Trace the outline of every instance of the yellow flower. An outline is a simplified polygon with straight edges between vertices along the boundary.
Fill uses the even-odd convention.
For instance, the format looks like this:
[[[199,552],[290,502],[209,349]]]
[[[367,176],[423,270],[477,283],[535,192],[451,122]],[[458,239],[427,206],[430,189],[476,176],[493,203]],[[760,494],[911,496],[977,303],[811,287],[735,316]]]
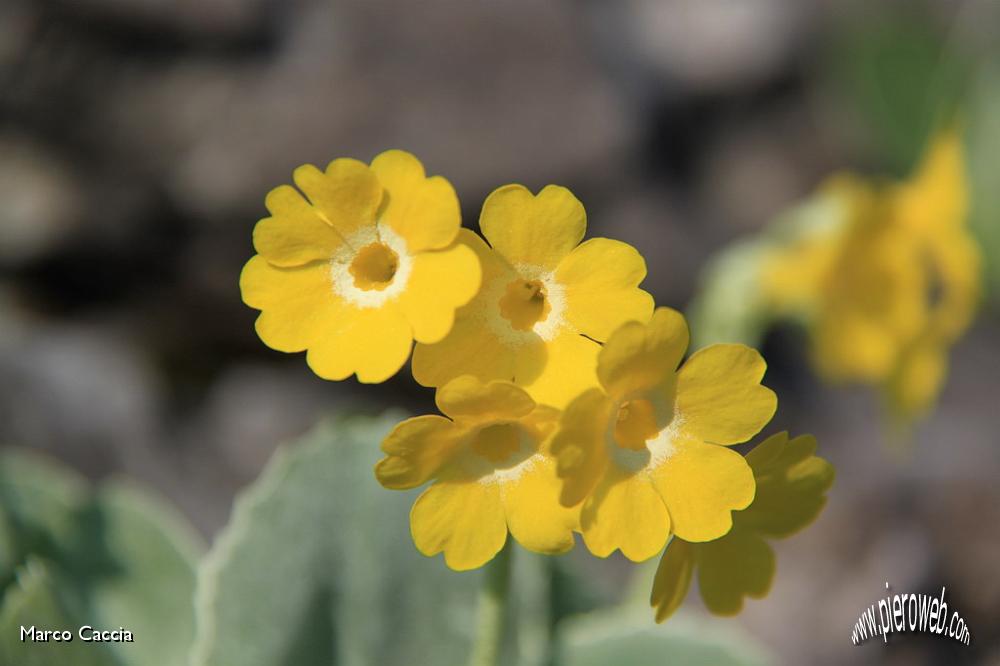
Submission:
[[[815,364],[820,374],[831,381],[862,381],[881,387],[892,412],[904,422],[926,411],[933,403],[946,373],[947,349],[970,325],[978,297],[979,259],[976,247],[964,224],[969,204],[959,133],[950,130],[935,138],[915,176],[906,183],[877,187],[852,176],[837,176],[821,190],[816,204],[828,212],[822,224],[805,227],[769,255],[762,270],[762,290],[776,313],[800,316],[809,327]]]
[[[559,417],[555,409],[537,404],[524,390],[504,380],[484,383],[471,376],[459,377],[437,390],[436,399],[440,411],[451,418],[429,415],[408,419],[397,426],[381,444],[387,456],[376,465],[376,476],[382,485],[391,489],[411,489],[433,479],[433,483],[416,501],[411,512],[411,532],[417,548],[428,557],[443,552],[447,565],[456,570],[472,569],[487,563],[504,546],[508,531],[526,549],[552,555],[570,550],[574,543],[572,531],[577,528],[579,510],[562,506],[559,501],[560,483],[555,472],[555,461],[549,451],[549,439]]]
[[[453,331],[437,345],[417,344],[413,361],[413,373],[420,385],[439,386],[460,375],[471,374],[485,381],[503,378],[525,388],[537,402],[561,408],[583,389],[597,384],[594,371],[599,345],[618,325],[630,320],[647,321],[652,311],[652,297],[637,287],[646,275],[645,261],[630,245],[599,237],[580,244],[587,226],[583,205],[565,188],[549,185],[536,196],[520,185],[508,185],[493,192],[484,203],[479,226],[492,248],[473,233],[463,231],[460,241],[477,253],[483,268],[483,287],[474,300],[459,310]]]
[[[634,561],[644,560],[661,551],[671,532],[689,541],[706,541],[720,537],[731,529],[731,511],[746,508],[754,497],[754,477],[743,456],[726,447],[752,438],[771,418],[777,406],[774,393],[759,383],[767,367],[757,351],[742,345],[712,345],[694,354],[677,370],[688,344],[688,329],[683,317],[673,309],[657,308],[648,324],[629,321],[612,334],[598,356],[599,388],[590,389],[572,401],[563,414],[551,448],[558,458],[558,471],[564,482],[561,499],[568,507],[582,501],[581,530],[589,550],[602,558],[617,549]]]
[[[980,293],[980,257],[976,243],[965,225],[969,207],[968,183],[965,171],[961,135],[956,131],[942,133],[932,144],[920,168],[912,180],[899,186],[894,193],[895,213],[898,224],[913,235],[919,256],[928,274],[926,297],[927,310],[925,322],[919,334],[904,346],[883,388],[887,400],[894,413],[904,419],[927,411],[936,399],[947,372],[947,351],[971,325]]]
[[[767,438],[746,456],[756,479],[756,497],[748,509],[734,513],[732,531],[719,539],[704,543],[691,543],[676,537],[670,541],[656,572],[650,601],[656,612],[656,622],[663,622],[679,607],[687,593],[696,567],[702,597],[709,610],[718,615],[734,615],[742,609],[744,596],[761,599],[768,593],[775,571],[775,555],[764,538],[778,539],[790,536],[813,522],[826,503],[825,494],[833,483],[834,469],[827,461],[815,455],[816,439],[806,434],[790,440],[785,432]]]
[[[439,176],[427,178],[419,161],[408,153],[393,150],[378,155],[370,166],[352,159],[336,159],[323,171],[307,164],[294,171],[295,188],[284,184],[269,192],[265,202],[271,216],[261,220],[254,229],[253,240],[257,253],[244,267],[240,280],[243,301],[262,312],[255,323],[259,336],[269,347],[285,352],[307,351],[307,364],[323,379],[342,380],[356,373],[361,382],[381,382],[396,373],[407,360],[414,340],[431,343],[443,339],[452,327],[456,309],[471,299],[480,285],[480,268],[474,252],[464,245],[454,243],[460,227],[460,210],[452,185]]]

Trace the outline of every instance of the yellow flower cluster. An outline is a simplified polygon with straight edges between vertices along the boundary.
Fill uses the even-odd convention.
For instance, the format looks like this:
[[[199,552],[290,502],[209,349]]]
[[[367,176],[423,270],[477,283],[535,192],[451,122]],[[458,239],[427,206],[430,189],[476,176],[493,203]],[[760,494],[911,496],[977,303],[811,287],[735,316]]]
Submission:
[[[733,540],[760,551],[758,533],[771,536],[793,516],[796,528],[816,515],[832,476],[814,483],[816,465],[829,470],[800,439],[770,438],[746,458],[729,447],[749,440],[771,420],[778,400],[761,382],[767,366],[757,351],[740,344],[712,345],[683,360],[690,342],[686,320],[675,310],[654,307],[652,297],[638,287],[647,273],[643,257],[629,245],[602,237],[583,241],[587,218],[582,204],[565,188],[549,185],[536,194],[517,184],[500,187],[485,200],[479,222],[484,239],[461,227],[454,189],[441,177],[427,178],[420,163],[410,154],[390,150],[367,165],[350,159],[334,160],[324,172],[307,165],[294,171],[295,184],[274,189],[265,201],[272,216],[259,221],[253,237],[257,254],[245,267],[240,281],[245,302],[261,311],[256,328],[264,343],[283,352],[307,351],[307,363],[321,377],[379,383],[400,370],[413,350],[412,369],[417,382],[435,389],[440,413],[403,420],[385,439],[375,477],[388,489],[409,489],[430,484],[413,506],[410,525],[416,547],[427,556],[443,553],[447,565],[458,571],[480,567],[501,551],[509,535],[528,550],[554,555],[573,548],[577,531],[592,554],[605,558],[617,549],[634,562],[653,558],[674,538],[664,562],[678,560],[682,543],[701,544],[707,553],[734,552]],[[665,594],[677,598],[683,577],[670,572],[685,561],[663,567],[677,582]],[[653,598],[663,616],[664,584],[660,576]]]
[[[762,290],[769,305],[779,315],[793,315],[805,321],[810,332],[814,361],[820,375],[832,381],[857,381],[879,386],[894,417],[905,424],[931,408],[945,378],[948,349],[970,325],[979,293],[979,254],[965,223],[969,206],[961,137],[956,130],[948,130],[935,137],[910,181],[876,186],[851,175],[838,175],[825,184],[813,204],[825,210],[824,223],[808,226],[768,255],[762,272]]]

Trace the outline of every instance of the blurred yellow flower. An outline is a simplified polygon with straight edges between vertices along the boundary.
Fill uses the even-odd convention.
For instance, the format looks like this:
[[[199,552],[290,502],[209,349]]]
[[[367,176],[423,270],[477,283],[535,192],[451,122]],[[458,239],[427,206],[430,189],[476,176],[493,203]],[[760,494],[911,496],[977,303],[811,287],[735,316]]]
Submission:
[[[878,187],[846,174],[832,179],[820,190],[819,201],[829,213],[822,219],[827,223],[803,227],[796,236],[769,254],[762,272],[762,288],[769,305],[778,313],[799,315],[810,329],[815,365],[822,376],[833,381],[860,381],[880,386],[894,416],[905,422],[931,408],[946,374],[947,349],[969,327],[978,298],[979,258],[975,244],[965,226],[968,198],[960,134],[949,130],[935,138],[915,175],[908,182]]]
[[[475,254],[467,246],[454,243],[460,227],[459,205],[452,186],[440,176],[426,178],[422,164],[409,153],[395,150],[379,154],[370,166],[352,159],[334,159],[324,172],[309,164],[294,171],[295,188],[282,184],[265,197],[270,216],[259,221],[252,238],[257,254],[245,265],[239,281],[244,302],[261,311],[255,328],[266,345],[283,352],[307,351],[307,362],[318,376],[337,381],[356,373],[361,382],[382,382],[397,372],[408,359],[413,341],[432,343],[443,339],[452,327],[455,310],[472,298],[480,285],[480,267]]]
[[[433,484],[417,499],[411,512],[411,532],[417,548],[428,557],[443,552],[447,565],[456,571],[476,568],[491,560],[504,545],[508,532],[526,549],[552,555],[570,550],[574,544],[573,532],[578,526],[579,508],[566,508],[559,503],[560,483],[555,471],[555,461],[549,451],[549,438],[556,425],[559,413],[553,408],[537,404],[523,389],[503,380],[484,383],[471,376],[459,377],[437,390],[436,399],[440,411],[450,418],[428,415],[408,419],[397,426],[381,444],[387,456],[376,465],[376,476],[382,485],[391,489],[411,489],[433,479]]]
[[[722,538],[704,543],[692,543],[676,537],[670,541],[657,569],[650,600],[656,614],[656,622],[663,622],[679,607],[687,593],[696,567],[701,595],[708,609],[717,615],[734,615],[742,609],[744,597],[763,598],[768,593],[775,571],[775,555],[765,538],[777,539],[788,537],[813,522],[825,505],[827,492],[834,480],[834,469],[827,461],[815,455],[816,439],[806,434],[792,439],[784,432],[768,438],[749,453],[747,459],[756,479],[756,496],[748,509],[734,513],[732,530]]]
[[[648,559],[662,550],[671,532],[688,541],[708,541],[726,534],[732,525],[731,511],[746,508],[754,497],[754,477],[743,456],[726,447],[752,438],[772,417],[776,408],[775,393],[759,384],[767,366],[757,351],[739,344],[714,345],[696,352],[677,370],[688,345],[688,329],[683,317],[673,309],[657,308],[648,324],[628,322],[615,331],[599,353],[597,372],[601,388],[591,388],[572,401],[562,415],[551,447],[558,459],[558,474],[564,481],[560,500],[569,507],[582,501],[581,530],[589,550],[602,558],[617,549],[634,562]]]
[[[437,344],[417,344],[413,361],[413,373],[420,385],[439,386],[456,377],[468,373],[486,381],[503,378],[525,388],[537,402],[561,408],[586,387],[596,385],[595,366],[600,344],[619,325],[629,320],[648,321],[653,305],[651,296],[637,287],[647,274],[644,260],[630,245],[599,237],[580,244],[586,229],[586,215],[582,204],[565,188],[549,185],[536,196],[520,185],[508,185],[495,190],[484,203],[479,226],[490,246],[473,233],[463,230],[460,241],[478,255],[483,268],[483,286],[477,297],[459,311],[452,332]]]

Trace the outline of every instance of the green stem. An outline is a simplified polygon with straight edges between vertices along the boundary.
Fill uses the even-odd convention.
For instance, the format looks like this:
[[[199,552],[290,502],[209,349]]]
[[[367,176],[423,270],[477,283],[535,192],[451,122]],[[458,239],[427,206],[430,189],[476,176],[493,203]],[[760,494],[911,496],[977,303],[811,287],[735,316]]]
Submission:
[[[487,566],[483,578],[483,586],[480,590],[476,638],[468,666],[497,666],[504,632],[506,611],[508,598],[512,550],[509,539],[507,544]]]

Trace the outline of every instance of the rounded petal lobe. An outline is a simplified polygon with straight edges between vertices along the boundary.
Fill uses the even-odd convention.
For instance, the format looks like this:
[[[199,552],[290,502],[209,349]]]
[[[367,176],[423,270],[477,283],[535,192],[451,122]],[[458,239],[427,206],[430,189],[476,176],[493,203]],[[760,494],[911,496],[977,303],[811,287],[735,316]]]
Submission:
[[[744,596],[760,599],[768,594],[775,572],[775,557],[772,549],[764,540],[754,533],[734,528],[732,532],[717,540],[698,545],[699,573],[699,589],[706,605],[713,614],[728,616],[738,614],[742,608]]]
[[[601,348],[599,344],[581,335],[566,331],[544,344],[544,354],[519,353],[515,355],[515,376],[519,384],[523,385],[537,402],[561,409],[571,400],[584,391],[598,385],[596,373],[597,358]],[[527,377],[531,377],[530,381],[521,381]]]
[[[655,610],[655,621],[660,624],[670,617],[679,607],[689,591],[696,561],[696,546],[678,538],[673,538],[668,545],[661,559],[656,571],[650,598],[650,604]]]
[[[273,216],[259,220],[253,231],[253,243],[256,250],[272,264],[283,267],[298,266],[314,261],[328,261],[343,243],[343,239],[338,232],[319,215],[316,209],[307,202],[297,190],[287,185],[282,185],[268,193],[265,203]]]
[[[586,227],[586,214],[583,206],[568,189],[553,185],[546,186],[537,196],[521,185],[508,185],[497,189],[489,195],[484,203],[480,219],[482,233],[496,251],[512,264],[555,270],[559,264],[583,238]]]
[[[474,318],[463,317],[460,310],[449,334],[440,342],[432,345],[416,344],[412,365],[414,378],[420,385],[430,387],[440,387],[455,378],[466,374],[474,376],[483,381],[503,379],[514,380],[514,353],[497,339],[495,335]]]
[[[593,238],[578,246],[560,263],[555,278],[566,287],[568,318],[581,333],[600,341],[607,340],[613,331],[627,321],[648,322],[653,312],[653,300],[650,294],[637,288],[646,275],[646,262],[635,249],[626,243],[604,238]]]
[[[566,506],[572,506],[580,503],[590,494],[604,473],[608,463],[605,435],[611,415],[612,406],[606,395],[599,389],[594,388],[585,392],[571,402],[561,416],[559,426],[551,442],[551,451],[557,459],[557,471],[564,484],[559,500]]]
[[[510,382],[500,381],[483,382],[470,375],[463,375],[449,382],[437,391],[435,400],[440,410],[445,414],[453,418],[471,418],[481,420],[500,418],[516,418],[525,416],[535,408],[535,403],[526,391]]]
[[[331,162],[324,173],[312,165],[304,165],[296,169],[293,174],[294,183],[306,196],[325,221],[333,227],[345,238],[350,238],[362,228],[374,229],[376,212],[382,200],[383,194],[382,186],[375,174],[365,163],[349,158],[341,158]]]
[[[581,530],[586,544],[591,553],[599,557],[606,557],[618,548],[630,560],[638,562],[651,558],[663,549],[671,531],[671,518],[648,478],[641,474],[628,474],[612,464],[592,495],[585,501],[581,514]]]
[[[256,321],[256,329],[262,341],[270,347],[282,352],[299,352],[305,350],[313,341],[336,331],[329,328],[343,324],[351,314],[345,304],[333,294],[330,284],[328,266],[320,264],[289,268],[274,267],[262,255],[256,255],[244,266],[240,279],[242,298],[247,305],[263,311]]]
[[[307,363],[316,374],[326,379],[342,380],[355,373],[361,383],[379,383],[394,375],[406,362],[412,346],[412,336],[410,327],[398,306],[390,303],[377,308],[346,308],[351,318],[342,320],[340,330],[331,329],[327,335],[311,343],[307,355]]]
[[[372,162],[371,168],[387,191],[387,199],[383,206],[379,220],[379,224],[386,224],[406,240],[408,247],[415,252],[443,248],[452,243],[458,233],[461,221],[459,202],[452,185],[441,176],[426,178],[423,166],[412,154],[397,149],[380,153]]]
[[[663,383],[673,374],[687,347],[689,339],[687,324],[680,313],[669,308],[660,307],[654,312],[648,324],[632,321],[620,326],[610,337],[599,354],[597,371],[600,382],[610,396],[621,399],[635,392],[646,390]]]
[[[387,456],[376,465],[375,474],[380,484],[389,489],[407,489],[416,487],[426,482],[449,460],[459,442],[454,423],[446,418],[434,415],[426,415],[408,419],[397,425],[383,441],[381,447]]]
[[[498,484],[481,483],[475,480],[437,482],[418,498],[411,511],[411,533],[417,549],[428,557],[444,551],[445,563],[454,570],[460,571],[478,568],[493,558],[506,542],[507,530]]]
[[[529,550],[545,554],[556,554],[569,551],[574,545],[573,531],[579,527],[579,509],[563,507],[559,501],[561,483],[556,475],[554,461],[546,456],[536,454],[529,460],[530,466],[516,479],[503,484],[502,493],[508,528],[519,544]]]
[[[754,498],[755,484],[752,471],[743,456],[730,449],[678,436],[672,443],[673,451],[651,471],[652,480],[670,515],[673,532],[685,541],[702,542],[716,539],[727,533],[732,527],[732,512],[746,508]]]
[[[470,301],[479,289],[481,274],[479,261],[473,250],[464,245],[456,245],[446,250],[422,252],[414,256],[412,270],[406,290],[402,295],[400,302],[404,312],[412,327],[414,337],[418,342],[432,344],[441,341],[451,330],[454,322],[456,309]]]
[[[729,445],[747,441],[769,422],[777,407],[777,398],[773,392],[759,383],[766,370],[766,363],[756,350],[739,344],[720,344],[707,347],[692,355],[678,373],[676,409],[682,420],[684,429],[700,439],[717,444]]]
[[[771,538],[784,538],[799,531],[814,521],[826,504],[826,493],[832,485],[835,475],[834,467],[825,460],[815,455],[816,439],[809,435],[802,435],[790,440],[786,438],[781,449],[764,462],[754,454],[774,439],[767,440],[748,454],[748,461],[752,466],[756,479],[756,495],[750,507],[736,516],[737,523]]]

